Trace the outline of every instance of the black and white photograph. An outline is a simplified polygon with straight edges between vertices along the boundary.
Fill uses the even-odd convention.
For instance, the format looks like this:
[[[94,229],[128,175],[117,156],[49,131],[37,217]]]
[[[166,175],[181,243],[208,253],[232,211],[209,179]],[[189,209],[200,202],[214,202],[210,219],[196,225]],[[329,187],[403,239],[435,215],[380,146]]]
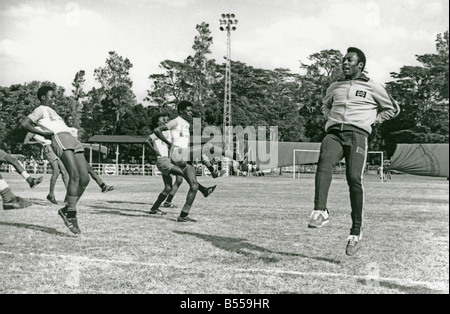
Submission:
[[[99,0],[0,0],[0,294],[115,294],[150,295],[151,307],[163,305],[168,312],[205,311],[289,312],[299,305],[298,295],[449,294],[449,1],[443,0]]]

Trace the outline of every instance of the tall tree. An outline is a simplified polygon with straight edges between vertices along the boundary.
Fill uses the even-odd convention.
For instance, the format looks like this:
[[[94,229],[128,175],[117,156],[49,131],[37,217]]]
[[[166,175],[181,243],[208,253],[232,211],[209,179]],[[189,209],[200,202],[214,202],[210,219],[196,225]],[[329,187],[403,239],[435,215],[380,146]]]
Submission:
[[[148,115],[148,111],[140,104],[132,107],[128,111],[124,116],[119,124],[118,133],[124,135],[147,135],[151,133],[150,127],[150,123],[151,119]]]
[[[73,88],[72,91],[72,96],[74,100],[74,105],[77,107],[73,111],[72,115],[74,122],[74,126],[79,129],[79,134],[85,132],[82,130],[81,123],[82,102],[86,95],[84,91],[85,77],[85,71],[80,69],[75,75],[74,79],[72,83]]]
[[[415,143],[419,142],[438,143],[445,143],[449,141],[448,130],[449,117],[448,112],[449,107],[448,84],[449,71],[448,64],[449,48],[448,31],[443,34],[437,35],[436,44],[436,54],[428,54],[415,56],[421,64],[420,66],[403,66],[398,73],[390,73],[395,80],[387,83],[387,87],[391,94],[398,102],[402,110],[400,115],[394,120],[388,121],[382,125],[381,129],[391,151],[396,143]]]
[[[324,128],[325,120],[321,112],[322,100],[325,95],[328,88],[335,81],[343,77],[341,66],[343,55],[340,51],[333,49],[328,49],[312,54],[307,58],[311,61],[307,64],[301,62],[300,68],[306,73],[300,79],[301,88],[300,89],[300,113],[306,121],[306,135],[312,142],[320,142],[325,134]]]
[[[173,108],[176,103],[183,99],[192,101],[198,107],[203,107],[214,95],[211,85],[216,81],[216,66],[214,60],[209,60],[207,57],[211,52],[210,48],[213,42],[210,29],[208,24],[204,22],[195,26],[198,33],[195,37],[193,46],[194,54],[189,56],[182,62],[167,60],[161,62],[159,66],[164,72],[161,74],[155,74],[148,76],[152,83],[152,88],[148,90],[148,94],[145,100],[152,102],[164,109]]]
[[[87,94],[81,112],[81,124],[83,132],[79,135],[80,139],[84,141],[89,139],[92,136],[96,134],[105,134],[110,128],[110,123],[104,119],[104,116],[102,104],[103,93],[102,93],[101,89],[92,88]]]
[[[193,56],[189,56],[186,60],[186,63],[192,66],[193,70],[193,77],[192,77],[194,89],[193,100],[194,98],[194,104],[203,106],[206,97],[213,95],[210,86],[215,80],[216,76],[215,71],[214,60],[208,60],[207,56],[211,53],[211,45],[213,44],[213,40],[208,24],[204,22],[195,26],[198,34],[194,39],[194,43],[192,47],[195,52]]]
[[[86,95],[83,89],[84,88],[85,80],[85,70],[81,70],[76,73],[76,74],[74,79],[72,83],[73,88],[72,92],[74,99],[78,102],[80,102],[82,98],[84,98]]]
[[[184,62],[181,62],[166,60],[160,63],[159,67],[165,71],[161,74],[153,74],[148,77],[152,82],[153,86],[148,92],[147,100],[152,102],[163,109],[174,108],[177,103],[183,99],[192,100],[193,96],[193,86],[191,78],[194,71],[192,67]]]
[[[101,90],[104,95],[104,99],[102,99],[102,103],[105,113],[113,113],[107,116],[111,123],[111,128],[107,131],[112,134],[116,134],[117,128],[121,118],[130,108],[136,104],[136,98],[132,90],[132,81],[129,75],[129,71],[133,66],[129,59],[118,55],[115,51],[110,51],[104,67],[97,68],[94,72],[94,77],[101,84],[102,88]]]

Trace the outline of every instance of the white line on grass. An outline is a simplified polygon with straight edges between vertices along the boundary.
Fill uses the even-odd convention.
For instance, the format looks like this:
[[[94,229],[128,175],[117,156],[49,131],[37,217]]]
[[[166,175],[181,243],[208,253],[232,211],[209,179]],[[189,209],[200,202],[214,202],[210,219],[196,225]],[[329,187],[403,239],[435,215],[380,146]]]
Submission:
[[[138,262],[134,261],[101,259],[70,255],[60,255],[41,253],[27,253],[29,254],[0,251],[0,255],[21,256],[31,256],[47,258],[69,259],[84,262],[108,264],[134,265],[152,267],[161,267],[183,269],[191,269],[204,271],[206,269],[196,267],[179,265],[155,263]],[[359,280],[372,280],[376,278],[366,276],[352,275],[339,273],[325,272],[302,272],[278,269],[242,268],[235,268],[223,267],[222,271],[230,271],[248,273],[286,274],[289,275],[305,276],[328,277],[338,277]],[[378,277],[375,281],[382,282],[387,282],[396,283],[402,285],[417,286],[422,286],[434,289],[439,286],[439,290],[448,291],[448,284],[441,282],[442,283],[419,281],[415,281],[406,279],[387,277]]]

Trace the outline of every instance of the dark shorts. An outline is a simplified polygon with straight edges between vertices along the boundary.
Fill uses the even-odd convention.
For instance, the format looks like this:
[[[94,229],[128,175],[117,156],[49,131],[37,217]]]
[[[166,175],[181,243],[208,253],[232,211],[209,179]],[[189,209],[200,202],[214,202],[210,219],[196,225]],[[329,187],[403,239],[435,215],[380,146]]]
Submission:
[[[162,174],[166,176],[170,175],[170,172],[174,165],[168,157],[161,157],[157,159],[156,165],[158,169]]]
[[[59,157],[56,155],[51,147],[51,145],[45,145],[43,150],[44,158],[50,162],[51,163],[55,161],[59,160]]]
[[[51,146],[56,156],[61,157],[64,151],[69,150],[75,151],[73,152],[76,153],[84,153],[84,148],[80,141],[74,137],[68,132],[60,132],[62,133],[57,133],[53,138]]]
[[[0,162],[6,162],[6,160],[4,159],[8,154],[4,151],[0,149]]]

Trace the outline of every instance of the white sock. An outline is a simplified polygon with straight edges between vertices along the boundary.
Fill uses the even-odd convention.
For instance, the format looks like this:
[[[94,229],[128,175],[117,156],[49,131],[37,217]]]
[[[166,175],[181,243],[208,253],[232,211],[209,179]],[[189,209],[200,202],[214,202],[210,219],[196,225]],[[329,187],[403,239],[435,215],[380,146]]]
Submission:
[[[4,179],[0,179],[0,191],[2,191],[9,187],[5,180]]]
[[[24,170],[21,174],[22,177],[26,180],[31,176],[25,171]]]

